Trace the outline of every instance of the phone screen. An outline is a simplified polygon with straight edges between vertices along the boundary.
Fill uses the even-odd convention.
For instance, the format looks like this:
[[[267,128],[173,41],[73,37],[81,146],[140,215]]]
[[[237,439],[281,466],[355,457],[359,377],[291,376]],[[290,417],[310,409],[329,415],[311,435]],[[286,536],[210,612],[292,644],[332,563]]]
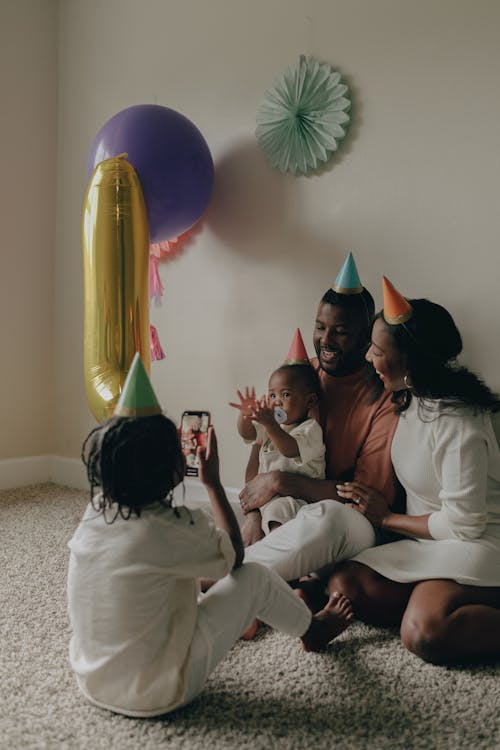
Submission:
[[[182,416],[181,425],[181,443],[186,462],[186,467],[185,474],[188,476],[198,476],[198,472],[199,464],[197,456],[197,448],[206,446],[208,428],[210,424],[210,413],[207,411],[185,411]]]

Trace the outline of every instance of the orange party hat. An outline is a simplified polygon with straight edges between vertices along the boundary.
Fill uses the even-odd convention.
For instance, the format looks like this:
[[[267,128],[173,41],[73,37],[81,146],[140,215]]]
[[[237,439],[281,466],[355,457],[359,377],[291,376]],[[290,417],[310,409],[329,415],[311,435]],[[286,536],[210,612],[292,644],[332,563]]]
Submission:
[[[386,322],[391,325],[396,325],[404,323],[412,317],[413,309],[409,303],[395,288],[384,275],[382,279],[383,291],[383,316]]]
[[[293,339],[286,358],[284,364],[309,364],[309,359],[299,327],[297,328],[294,335]]]

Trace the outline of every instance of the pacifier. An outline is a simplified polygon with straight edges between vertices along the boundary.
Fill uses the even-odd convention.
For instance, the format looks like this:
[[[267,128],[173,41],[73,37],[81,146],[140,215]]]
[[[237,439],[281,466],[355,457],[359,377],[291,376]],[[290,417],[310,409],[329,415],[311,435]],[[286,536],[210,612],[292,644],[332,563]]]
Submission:
[[[278,424],[282,424],[286,422],[288,418],[288,415],[286,411],[280,407],[276,406],[274,408],[274,417],[276,421]]]

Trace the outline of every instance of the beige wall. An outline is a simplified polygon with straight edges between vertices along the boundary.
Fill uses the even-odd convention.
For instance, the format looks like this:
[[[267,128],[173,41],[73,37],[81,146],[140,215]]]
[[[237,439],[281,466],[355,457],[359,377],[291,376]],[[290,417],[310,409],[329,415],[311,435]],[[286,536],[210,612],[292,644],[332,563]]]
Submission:
[[[464,334],[465,362],[482,372],[491,385],[500,390],[500,348],[497,342],[500,220],[500,151],[498,146],[500,49],[500,3],[486,0],[124,0],[66,0],[61,3],[59,118],[59,193],[54,283],[53,370],[54,399],[50,411],[31,413],[23,401],[15,405],[17,446],[2,436],[8,455],[26,455],[38,449],[31,432],[43,433],[48,415],[54,419],[53,451],[61,456],[78,457],[82,438],[93,423],[85,401],[82,368],[82,281],[80,247],[80,210],[86,184],[85,161],[92,138],[109,117],[131,104],[156,102],[182,112],[198,126],[206,138],[217,166],[215,191],[203,225],[177,259],[160,267],[165,290],[162,306],[151,311],[168,358],[152,365],[152,380],[163,405],[176,420],[184,408],[209,408],[220,436],[223,481],[232,486],[240,485],[247,451],[235,434],[235,414],[227,405],[237,388],[251,382],[263,391],[269,371],[284,358],[295,326],[300,326],[309,346],[317,300],[334,279],[349,249],[353,250],[362,279],[380,303],[380,276],[383,272],[408,296],[428,296],[450,308]],[[265,165],[254,140],[255,114],[264,90],[301,53],[311,54],[341,70],[353,93],[352,127],[336,158],[319,174],[309,177],[284,176]],[[13,295],[27,330],[34,318],[49,342],[47,299],[51,230],[47,227],[43,260],[34,252],[26,267],[32,294]],[[11,388],[17,388],[19,369],[34,402],[41,376],[50,377],[46,348],[33,332],[29,354],[8,326],[8,361],[15,366]],[[12,226],[2,256],[27,249]],[[20,180],[11,208],[20,221],[25,214]],[[34,117],[49,118],[45,103],[29,100]],[[14,426],[14,407],[7,399],[8,427]],[[48,74],[53,54],[51,50],[42,67]],[[14,260],[7,261],[8,273],[15,277]],[[48,193],[41,217],[53,197]]]
[[[1,163],[0,186],[0,327],[1,332],[0,459],[39,455],[51,452],[53,445],[52,423],[53,411],[52,397],[53,329],[52,323],[56,202],[57,124],[57,39],[58,5],[56,0],[0,0],[0,143]]]

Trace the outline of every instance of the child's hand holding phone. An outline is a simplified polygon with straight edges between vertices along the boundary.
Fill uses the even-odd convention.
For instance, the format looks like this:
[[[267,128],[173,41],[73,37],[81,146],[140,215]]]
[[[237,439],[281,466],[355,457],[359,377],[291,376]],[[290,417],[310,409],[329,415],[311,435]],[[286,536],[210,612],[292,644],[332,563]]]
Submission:
[[[219,461],[217,440],[213,426],[208,427],[206,446],[197,448],[197,455],[199,467],[198,469],[200,479],[205,486],[216,487],[220,484]]]
[[[220,480],[218,448],[214,429],[211,425],[208,430],[206,445],[198,448],[197,455],[199,466],[199,475],[201,480],[206,488],[211,504],[216,526],[225,530],[229,535],[235,551],[235,558],[234,567],[239,567],[243,561],[244,549],[239,525]]]

